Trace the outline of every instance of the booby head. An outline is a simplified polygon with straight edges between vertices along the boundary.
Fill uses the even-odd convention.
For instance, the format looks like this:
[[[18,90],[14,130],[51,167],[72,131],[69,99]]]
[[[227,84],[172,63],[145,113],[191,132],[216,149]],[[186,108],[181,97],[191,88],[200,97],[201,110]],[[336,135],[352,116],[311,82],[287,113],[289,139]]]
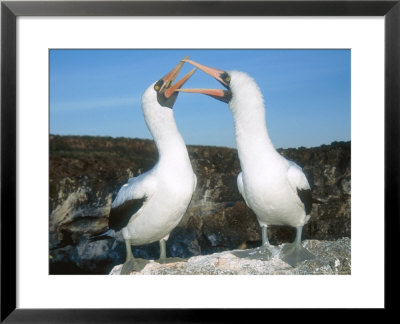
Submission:
[[[192,76],[196,69],[196,67],[192,70],[181,79],[175,83],[174,82],[181,69],[184,64],[183,59],[177,66],[157,81],[153,82],[144,92],[142,96],[142,108],[145,121],[156,143],[159,150],[161,149],[160,141],[163,141],[168,138],[180,136],[175,123],[174,114],[172,109],[179,93],[177,90],[186,83],[187,80]]]
[[[149,87],[145,93],[145,95],[152,95],[156,98],[159,105],[163,107],[172,108],[177,98],[179,92],[177,90],[186,83],[187,80],[192,76],[196,69],[196,67],[192,70],[181,79],[174,84],[173,83],[180,71],[184,63],[184,60],[188,57],[185,57],[179,64],[159,80],[155,82]]]
[[[238,102],[244,98],[248,101],[256,100],[263,104],[263,98],[260,89],[254,79],[244,72],[236,71],[225,71],[210,67],[201,64],[185,58],[183,61],[193,65],[214,78],[223,85],[227,89],[179,89],[180,92],[199,93],[205,94],[219,100],[229,104],[230,109],[235,111],[235,107],[245,107],[249,105],[242,105]]]
[[[181,62],[186,62],[193,65],[208,74],[214,78],[224,86],[227,90],[219,89],[182,89],[176,90],[182,92],[196,93],[200,93],[205,94],[223,102],[228,103],[232,100],[232,93],[231,88],[232,78],[231,73],[235,73],[235,71],[231,71],[229,72],[206,66],[188,59],[184,58]]]
[[[227,103],[233,115],[236,129],[246,127],[246,134],[259,132],[262,128],[262,137],[268,137],[265,122],[265,109],[263,96],[260,89],[254,79],[246,73],[238,71],[225,71],[203,65],[185,58],[183,61],[193,65],[211,76],[223,85],[227,89],[179,89],[180,92],[199,93],[205,94],[223,102]]]

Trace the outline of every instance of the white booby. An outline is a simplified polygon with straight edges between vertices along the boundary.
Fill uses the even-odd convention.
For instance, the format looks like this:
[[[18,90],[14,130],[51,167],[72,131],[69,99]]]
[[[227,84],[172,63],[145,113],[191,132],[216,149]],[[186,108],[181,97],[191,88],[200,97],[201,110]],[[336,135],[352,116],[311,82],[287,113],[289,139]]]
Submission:
[[[302,227],[310,218],[312,200],[310,186],[306,177],[301,168],[296,164],[280,155],[275,149],[269,137],[266,125],[264,101],[261,91],[255,81],[246,73],[235,71],[224,71],[208,67],[189,60],[184,60],[217,79],[226,89],[180,89],[180,91],[206,94],[229,104],[234,120],[236,142],[242,171],[237,178],[237,186],[246,203],[255,213],[262,230],[262,242],[265,249],[269,253],[270,247],[267,235],[267,225],[288,225],[297,228],[295,243],[284,245],[281,254],[281,259],[294,267],[298,262],[314,257],[311,253],[301,246]]]
[[[195,68],[179,81],[172,85],[184,63],[180,62],[173,70],[145,90],[142,99],[142,108],[146,123],[153,137],[158,150],[159,156],[158,162],[151,170],[136,177],[130,178],[127,183],[122,186],[112,204],[109,216],[109,229],[104,233],[93,238],[94,240],[109,237],[124,238],[126,246],[126,259],[120,274],[129,274],[135,267],[135,261],[131,249],[131,245],[139,245],[151,243],[156,241],[160,241],[160,259],[166,259],[166,242],[170,233],[178,224],[187,210],[197,183],[197,179],[192,167],[184,141],[177,128],[172,109],[178,95],[177,89],[183,85],[195,71]]]

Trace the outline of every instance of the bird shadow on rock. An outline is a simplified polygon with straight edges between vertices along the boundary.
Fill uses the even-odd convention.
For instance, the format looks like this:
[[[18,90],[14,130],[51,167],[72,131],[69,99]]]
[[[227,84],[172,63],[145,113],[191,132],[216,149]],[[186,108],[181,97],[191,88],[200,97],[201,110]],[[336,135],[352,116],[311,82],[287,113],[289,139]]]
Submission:
[[[256,260],[267,261],[269,260],[275,255],[280,252],[275,252],[276,248],[272,246],[268,247],[264,246],[261,246],[253,249],[239,250],[233,250],[231,253],[239,258],[255,259]]]
[[[165,259],[159,259],[154,261],[161,264],[177,263],[178,262],[186,262],[189,260],[187,259],[176,257],[169,257]]]

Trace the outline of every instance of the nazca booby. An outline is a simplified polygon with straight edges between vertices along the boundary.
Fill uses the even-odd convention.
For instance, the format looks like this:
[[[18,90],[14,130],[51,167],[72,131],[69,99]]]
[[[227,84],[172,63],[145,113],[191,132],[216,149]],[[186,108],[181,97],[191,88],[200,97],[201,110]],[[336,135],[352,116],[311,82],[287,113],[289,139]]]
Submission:
[[[126,245],[126,259],[120,274],[129,274],[135,267],[135,261],[131,249],[131,245],[139,245],[151,243],[156,241],[160,241],[160,259],[166,259],[166,242],[170,233],[178,224],[185,213],[191,200],[197,181],[196,175],[194,174],[184,141],[177,128],[172,109],[178,95],[177,89],[189,79],[196,69],[192,70],[178,82],[172,84],[184,63],[180,62],[175,68],[162,78],[147,88],[142,97],[142,108],[146,123],[153,137],[159,153],[159,160],[152,169],[136,177],[131,178],[120,189],[112,204],[109,216],[109,229],[101,235],[94,236],[91,240],[113,237],[119,239],[123,238]]]
[[[266,125],[264,101],[261,91],[255,81],[245,73],[237,71],[224,71],[208,67],[190,60],[182,60],[191,64],[212,76],[222,84],[226,89],[182,89],[178,91],[206,94],[227,103],[232,113],[234,121],[236,142],[242,171],[237,178],[237,186],[246,203],[255,213],[262,230],[262,243],[266,253],[271,255],[267,232],[267,225],[288,225],[297,228],[295,242],[284,246],[280,255],[281,259],[293,266],[304,260],[313,258],[312,254],[301,245],[301,236],[303,227],[310,217],[312,199],[310,186],[306,177],[301,168],[293,162],[286,159],[276,151],[269,137]]]

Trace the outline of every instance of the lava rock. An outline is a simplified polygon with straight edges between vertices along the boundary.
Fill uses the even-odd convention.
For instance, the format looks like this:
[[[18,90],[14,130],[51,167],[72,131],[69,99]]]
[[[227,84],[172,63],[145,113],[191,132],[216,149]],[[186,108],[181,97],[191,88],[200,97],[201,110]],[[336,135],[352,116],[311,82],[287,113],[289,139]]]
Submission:
[[[107,230],[109,208],[119,189],[129,178],[150,170],[157,163],[158,154],[153,141],[137,139],[79,136],[66,136],[50,135],[50,170],[49,225],[50,273],[102,273],[125,258],[125,248],[122,242],[112,243],[88,242],[89,236]],[[261,244],[261,230],[254,214],[246,205],[237,188],[236,179],[240,171],[240,164],[236,149],[220,147],[198,146],[187,146],[194,171],[198,178],[197,186],[188,209],[181,222],[171,233],[167,245],[167,255],[184,258],[235,249],[253,248]],[[313,205],[310,221],[303,228],[303,239],[324,240],[335,240],[342,237],[351,237],[351,142],[335,142],[330,145],[323,145],[319,147],[277,150],[285,157],[295,162],[303,168],[313,190],[313,197],[320,202]],[[278,245],[295,240],[295,229],[283,226],[268,226],[268,234],[271,244]],[[155,242],[147,245],[131,247],[135,256],[146,259],[159,259],[159,243]]]

